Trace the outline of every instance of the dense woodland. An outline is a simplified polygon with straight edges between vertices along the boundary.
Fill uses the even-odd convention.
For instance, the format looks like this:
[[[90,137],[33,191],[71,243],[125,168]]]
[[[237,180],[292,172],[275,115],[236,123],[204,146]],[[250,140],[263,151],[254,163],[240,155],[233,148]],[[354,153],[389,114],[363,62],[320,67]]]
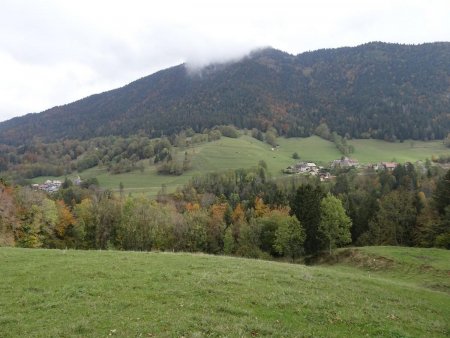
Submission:
[[[323,251],[329,252],[338,247],[349,245],[391,245],[450,248],[450,171],[444,172],[438,166],[428,166],[425,171],[417,169],[412,164],[398,165],[393,172],[367,170],[362,173],[352,169],[335,172],[336,180],[322,183],[318,178],[295,176],[274,180],[269,177],[265,163],[261,161],[256,167],[194,177],[187,185],[172,194],[167,194],[163,186],[155,201],[142,195],[132,196],[100,189],[94,179],[78,187],[67,180],[59,191],[49,194],[26,187],[14,186],[2,179],[0,186],[0,245],[53,248],[186,251],[260,258],[285,258],[295,260],[302,256],[311,257]]]
[[[186,151],[189,146],[217,140],[224,136],[236,138],[241,134],[234,126],[220,125],[210,130],[206,129],[201,133],[195,133],[192,129],[184,130],[177,134],[173,134],[167,137],[152,139],[144,135],[135,135],[125,138],[116,136],[100,137],[84,141],[76,140],[66,140],[62,142],[45,143],[41,142],[15,147],[0,144],[0,177],[6,178],[13,183],[25,185],[29,183],[29,179],[42,176],[61,176],[76,172],[80,173],[87,169],[97,166],[101,168],[106,168],[109,173],[116,174],[138,170],[144,170],[143,159],[156,165],[158,173],[170,175],[180,175],[191,168],[191,160]],[[262,140],[266,137],[261,134]]]
[[[232,124],[239,128],[257,129],[265,132],[272,128],[281,136],[311,136],[321,124],[326,124],[330,131],[344,137],[385,139],[391,141],[410,139],[419,140],[445,139],[450,130],[450,42],[415,45],[388,44],[376,42],[350,48],[326,49],[304,53],[295,56],[270,48],[257,51],[237,62],[226,64],[216,64],[194,71],[187,65],[179,65],[143,78],[121,88],[88,97],[70,104],[53,108],[38,114],[31,114],[0,123],[0,143],[11,145],[50,143],[60,140],[74,139],[85,140],[112,135],[127,137],[141,132],[151,138],[172,135],[191,128],[198,133],[217,125]]]

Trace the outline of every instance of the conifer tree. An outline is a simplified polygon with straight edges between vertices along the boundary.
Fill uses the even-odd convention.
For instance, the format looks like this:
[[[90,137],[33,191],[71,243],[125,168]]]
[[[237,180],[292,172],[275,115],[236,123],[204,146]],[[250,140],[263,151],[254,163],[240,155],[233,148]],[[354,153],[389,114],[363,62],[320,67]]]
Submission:
[[[318,229],[320,221],[320,204],[324,194],[320,186],[314,187],[308,183],[307,185],[303,185],[298,188],[290,206],[293,214],[295,215],[305,229],[306,236],[305,245],[304,244],[306,254],[314,254],[322,249],[322,244],[318,235]]]

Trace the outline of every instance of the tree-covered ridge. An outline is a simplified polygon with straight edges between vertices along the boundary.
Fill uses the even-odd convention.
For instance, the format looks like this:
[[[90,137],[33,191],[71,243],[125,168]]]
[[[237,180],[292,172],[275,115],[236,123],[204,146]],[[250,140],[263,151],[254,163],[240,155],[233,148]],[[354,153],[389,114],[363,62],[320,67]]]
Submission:
[[[326,123],[331,132],[358,138],[369,137],[388,140],[417,139],[425,140],[445,138],[450,130],[450,42],[415,45],[386,44],[377,42],[349,48],[327,49],[304,53],[295,56],[270,48],[254,52],[247,57],[235,63],[209,66],[194,72],[184,65],[173,67],[143,78],[121,88],[89,97],[67,105],[53,108],[41,113],[13,119],[0,124],[0,142],[17,145],[37,137],[47,142],[65,138],[84,139],[112,134],[126,136],[141,131],[152,137],[171,134],[190,127],[199,132],[219,124],[233,124],[240,128],[257,128],[264,131],[273,126],[281,136],[309,136],[322,123]]]

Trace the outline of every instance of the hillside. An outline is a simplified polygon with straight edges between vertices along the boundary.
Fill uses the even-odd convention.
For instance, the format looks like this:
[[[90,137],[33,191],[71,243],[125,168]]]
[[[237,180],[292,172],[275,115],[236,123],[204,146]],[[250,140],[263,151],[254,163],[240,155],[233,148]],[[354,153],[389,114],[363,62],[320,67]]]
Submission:
[[[309,336],[346,337],[380,336],[387,337],[444,337],[449,335],[450,299],[448,291],[449,251],[433,249],[375,247],[358,249],[359,256],[393,262],[389,266],[381,265],[376,269],[347,263],[330,266],[307,266],[228,257],[188,254],[99,251],[79,251],[0,248],[2,282],[0,286],[0,337],[99,337],[103,336],[130,337],[190,337],[213,336],[278,337]],[[441,284],[439,289],[423,283],[423,276],[427,276]],[[411,269],[402,269],[407,263]]]
[[[269,126],[274,126],[280,134],[290,136],[310,136],[321,122],[326,122],[331,130],[357,138],[368,137],[391,140],[416,139],[424,140],[445,138],[450,129],[450,42],[415,45],[401,45],[376,42],[350,48],[326,49],[304,53],[295,56],[270,48],[257,51],[237,62],[226,64],[214,64],[192,73],[186,65],[179,65],[140,79],[121,88],[88,97],[66,105],[55,107],[38,114],[30,114],[0,123],[0,143],[19,145],[37,138],[45,142],[63,139],[84,139],[112,134],[125,136],[143,132],[153,137],[176,132],[191,127],[197,131],[219,124],[233,124],[240,128],[258,128],[264,130]]]
[[[195,145],[180,151],[181,156],[186,150],[192,160],[192,168],[188,171],[179,176],[161,175],[157,174],[157,165],[150,165],[148,160],[141,161],[144,167],[143,172],[136,170],[128,173],[112,174],[104,167],[94,167],[77,173],[84,179],[97,177],[101,187],[117,191],[121,182],[127,193],[147,193],[154,197],[164,184],[170,193],[187,183],[192,177],[213,172],[222,172],[230,169],[249,168],[256,166],[260,160],[264,160],[272,177],[278,177],[282,175],[282,170],[298,161],[292,158],[292,153],[297,152],[302,160],[312,161],[326,166],[332,161],[342,156],[333,143],[314,136],[306,138],[277,138],[277,143],[281,146],[275,151],[271,151],[271,146],[244,134],[238,138],[228,138],[224,137],[216,141]],[[421,142],[421,141],[398,143],[387,142],[379,140],[351,140],[350,144],[354,145],[356,151],[351,156],[364,164],[395,160],[401,163],[409,161],[413,163],[433,156],[450,155],[450,150],[438,141]],[[64,180],[64,176],[58,177],[37,177],[33,179],[33,183],[43,183],[47,178]],[[78,175],[74,173],[69,177],[73,178]]]

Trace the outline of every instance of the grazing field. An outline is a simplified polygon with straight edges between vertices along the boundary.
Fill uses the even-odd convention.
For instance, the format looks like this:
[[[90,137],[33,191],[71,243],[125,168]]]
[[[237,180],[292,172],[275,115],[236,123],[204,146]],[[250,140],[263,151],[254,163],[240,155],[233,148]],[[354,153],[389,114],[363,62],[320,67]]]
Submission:
[[[248,168],[256,166],[260,160],[264,160],[268,167],[269,171],[274,177],[282,175],[282,170],[297,161],[291,158],[293,153],[297,152],[303,160],[315,161],[325,165],[329,162],[341,156],[334,144],[315,136],[307,138],[278,139],[280,147],[273,150],[271,146],[266,143],[257,140],[249,136],[244,135],[236,139],[223,137],[219,140],[190,147],[180,152],[182,156],[186,150],[192,160],[192,169],[180,176],[158,175],[155,165],[149,165],[148,161],[142,161],[145,168],[144,172],[135,171],[130,173],[111,175],[104,169],[92,168],[81,173],[82,177],[97,177],[101,186],[117,191],[121,182],[123,183],[125,192],[144,193],[155,196],[164,183],[167,187],[167,191],[171,192],[188,182],[192,176],[231,169]]]
[[[141,172],[137,170],[132,172],[113,175],[108,173],[106,169],[94,168],[89,169],[81,173],[80,176],[84,178],[96,177],[98,180],[101,187],[109,189],[113,191],[119,191],[120,183],[123,184],[125,193],[144,193],[151,196],[156,196],[161,189],[162,185],[166,185],[168,193],[176,190],[176,188],[184,185],[195,173],[191,171],[179,176],[159,175],[156,171],[156,166],[148,164],[148,161],[143,161],[145,169]]]
[[[437,156],[442,155],[450,156],[450,149],[444,146],[443,141],[427,141],[429,142],[407,140],[401,143],[394,143],[370,139],[349,140],[349,144],[353,145],[355,149],[355,153],[351,155],[362,163],[371,163],[385,161],[393,161],[401,163],[408,162],[414,162],[420,160],[431,159],[433,155]]]
[[[268,167],[270,173],[274,176],[282,176],[282,170],[297,161],[292,159],[292,153],[297,152],[303,160],[314,160],[325,164],[334,159],[339,158],[340,154],[333,144],[318,137],[289,139],[279,138],[280,147],[275,150],[268,144],[257,140],[249,136],[244,135],[236,139],[223,137],[219,140],[190,147],[179,151],[179,156],[183,156],[186,150],[191,158],[192,169],[179,176],[159,175],[156,171],[156,165],[150,165],[148,160],[143,160],[144,172],[136,171],[113,175],[109,174],[105,168],[96,167],[84,171],[79,175],[83,178],[96,177],[102,187],[117,191],[122,181],[125,193],[144,193],[154,197],[164,184],[167,188],[167,192],[171,192],[187,183],[192,176],[231,169],[248,168],[257,166],[259,161],[264,160]],[[51,177],[34,178],[33,182],[39,183]],[[59,177],[62,181],[65,177]]]
[[[295,151],[300,156],[300,160],[307,161],[313,161],[326,166],[333,160],[341,158],[342,155],[333,143],[325,140],[316,136],[312,136],[307,138],[278,138],[277,140],[280,145],[280,151],[290,158],[290,164],[295,163],[296,160],[292,160],[292,155]]]
[[[279,148],[272,150],[272,146],[246,135],[235,139],[223,137],[219,140],[190,147],[179,151],[178,156],[183,157],[186,150],[191,158],[192,169],[179,176],[158,175],[155,165],[150,165],[148,160],[143,160],[144,170],[114,175],[109,174],[105,168],[91,168],[80,173],[82,178],[96,177],[102,187],[118,192],[121,181],[126,193],[144,193],[155,197],[163,184],[167,186],[167,191],[171,192],[187,183],[192,176],[217,171],[223,171],[228,169],[249,168],[257,165],[259,161],[264,160],[273,177],[281,176],[283,169],[298,161],[291,158],[295,151],[303,161],[312,161],[325,166],[330,162],[342,156],[333,143],[314,136],[306,138],[278,138]],[[352,140],[348,142],[355,147],[355,153],[350,156],[364,163],[372,163],[395,160],[399,162],[425,160],[433,155],[450,154],[450,150],[439,141],[424,142],[418,141],[398,143],[392,143],[376,140]],[[37,183],[43,182],[47,178],[42,177],[32,180]]]
[[[445,337],[449,336],[450,300],[449,287],[450,251],[427,249],[375,247],[340,251],[338,263],[310,267],[301,265],[198,254],[188,254],[103,251],[69,251],[8,248],[0,248],[0,337],[201,337],[205,336],[256,337],[367,337]]]

